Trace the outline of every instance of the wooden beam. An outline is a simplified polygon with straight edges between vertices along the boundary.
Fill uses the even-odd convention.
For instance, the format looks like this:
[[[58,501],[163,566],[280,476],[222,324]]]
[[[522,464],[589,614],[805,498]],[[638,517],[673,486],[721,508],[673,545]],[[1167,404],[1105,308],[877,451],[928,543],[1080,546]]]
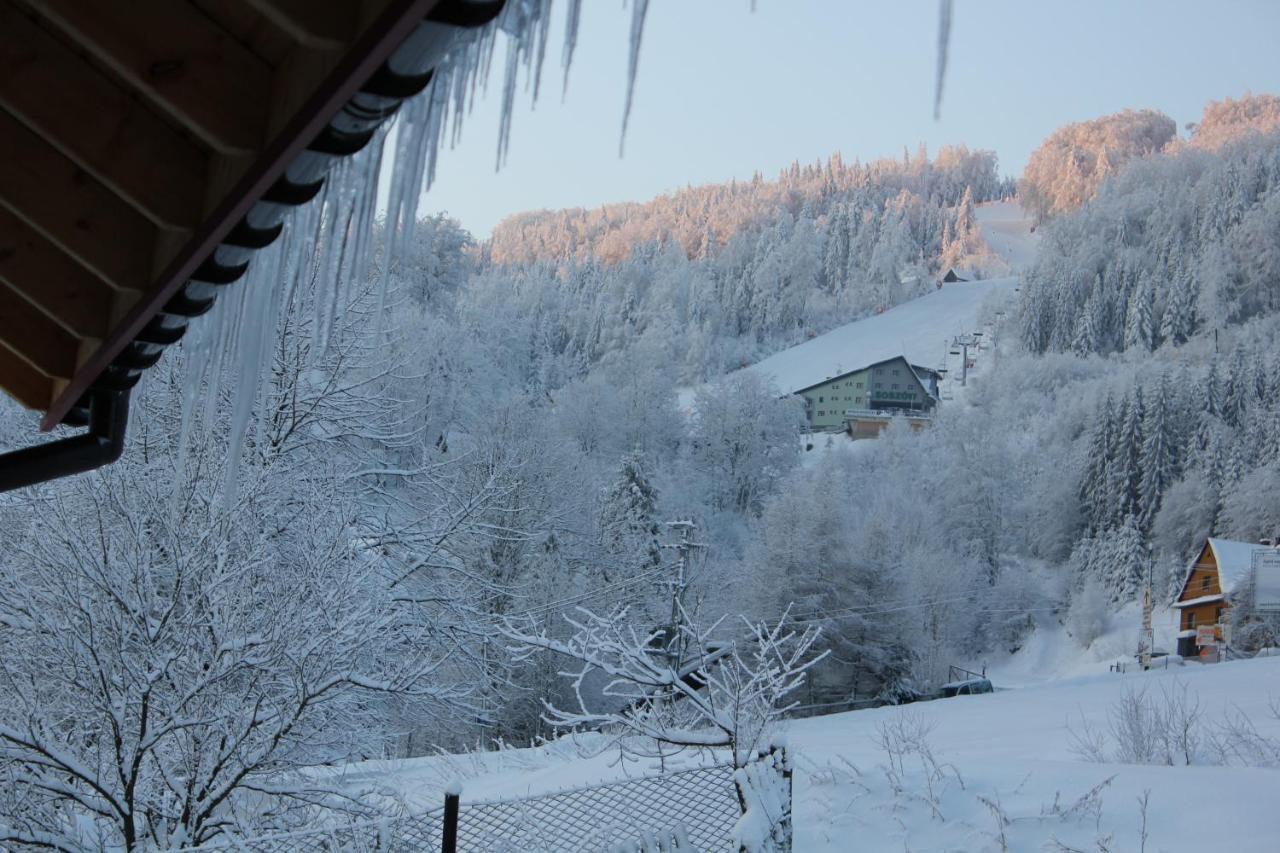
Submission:
[[[46,431],[57,425],[92,383],[190,277],[193,272],[297,156],[434,7],[439,0],[388,0],[386,7],[362,33],[338,63],[278,133],[224,199],[163,270],[156,282],[115,326],[100,346],[81,364],[72,380],[59,390],[40,426]]]
[[[34,306],[8,287],[0,287],[0,342],[50,379],[69,379],[74,373],[80,341],[42,313]]]
[[[357,3],[319,2],[313,0],[247,0],[248,4],[301,44],[323,50],[341,49],[356,38],[359,28],[359,9]]]
[[[67,331],[80,338],[103,338],[109,328],[114,290],[4,208],[0,208],[0,281],[38,307]]]
[[[26,0],[43,17],[59,28],[92,55],[165,110],[215,150],[232,153],[258,150],[265,142],[272,74],[270,66],[190,3],[173,0],[122,0],[113,3],[100,0]]]
[[[203,208],[207,160],[205,153],[117,84],[9,4],[0,4],[0,104],[49,142],[160,225],[191,229],[198,224]]]
[[[28,409],[43,410],[48,407],[53,390],[50,382],[4,346],[0,344],[0,388]]]
[[[0,196],[0,204],[120,290],[144,290],[151,281],[158,234],[154,225],[137,211],[48,144],[4,110],[0,109]]]
[[[296,42],[271,21],[243,0],[188,0],[223,28],[227,30],[270,66],[276,69],[288,53],[296,47]]]

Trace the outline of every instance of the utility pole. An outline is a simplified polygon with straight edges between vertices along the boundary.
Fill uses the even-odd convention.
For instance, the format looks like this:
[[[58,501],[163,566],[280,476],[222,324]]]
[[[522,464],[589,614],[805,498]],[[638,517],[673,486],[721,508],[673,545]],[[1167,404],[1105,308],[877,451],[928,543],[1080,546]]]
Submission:
[[[1142,623],[1139,640],[1138,655],[1141,669],[1145,671],[1150,668],[1154,642],[1153,619],[1153,562],[1150,555],[1150,546],[1148,546],[1147,573],[1146,583],[1144,589],[1142,611]]]
[[[965,334],[957,336],[953,339],[952,346],[960,348],[962,356],[961,385],[963,387],[967,386],[967,373],[969,361],[968,356],[969,347],[976,347],[979,342],[977,334]]]
[[[670,582],[671,606],[670,634],[667,645],[668,654],[672,656],[677,672],[682,667],[686,645],[683,633],[684,605],[684,597],[689,582],[690,554],[693,550],[703,548],[705,544],[692,541],[692,534],[696,526],[691,520],[678,520],[665,523],[668,528],[679,532],[679,540],[671,544],[662,544],[662,548],[676,551],[675,574]]]

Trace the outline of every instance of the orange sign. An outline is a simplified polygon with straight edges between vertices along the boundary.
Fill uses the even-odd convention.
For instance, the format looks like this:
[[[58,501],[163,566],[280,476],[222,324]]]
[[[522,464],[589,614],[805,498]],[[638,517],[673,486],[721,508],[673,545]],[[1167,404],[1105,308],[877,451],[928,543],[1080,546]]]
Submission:
[[[1196,631],[1196,644],[1199,646],[1212,646],[1218,643],[1216,627],[1214,624],[1197,626]]]

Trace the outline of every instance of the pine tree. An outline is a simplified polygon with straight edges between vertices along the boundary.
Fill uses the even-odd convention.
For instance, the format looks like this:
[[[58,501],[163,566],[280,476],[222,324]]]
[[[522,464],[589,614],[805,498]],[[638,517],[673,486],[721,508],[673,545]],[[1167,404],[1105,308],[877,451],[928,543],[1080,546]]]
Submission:
[[[1247,387],[1250,383],[1248,379],[1243,344],[1237,344],[1229,361],[1222,384],[1221,405],[1221,416],[1230,426],[1239,427],[1246,403]]]
[[[1132,515],[1126,517],[1115,531],[1107,537],[1106,545],[1107,561],[1107,575],[1103,580],[1115,602],[1130,601],[1137,597],[1145,582],[1150,568],[1149,550],[1137,519]]]
[[[1101,283],[1097,282],[1085,303],[1077,321],[1075,335],[1072,345],[1073,350],[1079,355],[1083,357],[1100,351],[1105,331],[1104,307]]]
[[[1154,292],[1149,279],[1144,275],[1141,279],[1137,289],[1129,303],[1124,336],[1124,349],[1139,349],[1143,351],[1150,351],[1154,348],[1156,341],[1154,322]]]
[[[622,459],[617,479],[606,490],[603,500],[600,525],[603,550],[609,557],[608,562],[627,576],[654,570],[662,564],[660,529],[657,516],[658,493],[647,476],[644,455],[639,451],[633,451]],[[606,576],[606,582],[615,582],[620,579]]]
[[[1195,297],[1191,280],[1186,274],[1177,274],[1173,280],[1160,328],[1160,335],[1163,341],[1177,345],[1185,343],[1194,331],[1195,322],[1194,311]]]
[[[1109,477],[1110,461],[1114,452],[1115,418],[1114,402],[1110,393],[1096,415],[1080,489],[1080,498],[1087,525],[1086,533],[1092,535],[1104,529],[1111,514],[1111,497]]]
[[[1147,413],[1143,429],[1144,433],[1141,458],[1141,476],[1139,492],[1141,511],[1139,521],[1142,531],[1149,531],[1165,490],[1178,478],[1178,444],[1176,440],[1173,408],[1167,374],[1162,374]]]
[[[1117,419],[1118,427],[1114,441],[1114,449],[1109,470],[1109,486],[1114,501],[1108,527],[1115,528],[1123,524],[1127,517],[1139,515],[1140,509],[1139,493],[1141,478],[1141,457],[1143,442],[1144,405],[1140,386],[1131,399],[1127,396],[1122,399]]]

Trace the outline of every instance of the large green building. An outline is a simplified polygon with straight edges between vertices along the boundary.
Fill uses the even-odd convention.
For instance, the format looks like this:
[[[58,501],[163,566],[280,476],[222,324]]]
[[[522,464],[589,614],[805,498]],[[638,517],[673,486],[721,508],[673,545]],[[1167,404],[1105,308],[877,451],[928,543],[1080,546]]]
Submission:
[[[804,398],[809,427],[819,431],[845,429],[851,417],[857,414],[903,412],[927,413],[937,404],[939,374],[932,369],[910,364],[905,357],[898,356],[829,378],[794,392]]]

